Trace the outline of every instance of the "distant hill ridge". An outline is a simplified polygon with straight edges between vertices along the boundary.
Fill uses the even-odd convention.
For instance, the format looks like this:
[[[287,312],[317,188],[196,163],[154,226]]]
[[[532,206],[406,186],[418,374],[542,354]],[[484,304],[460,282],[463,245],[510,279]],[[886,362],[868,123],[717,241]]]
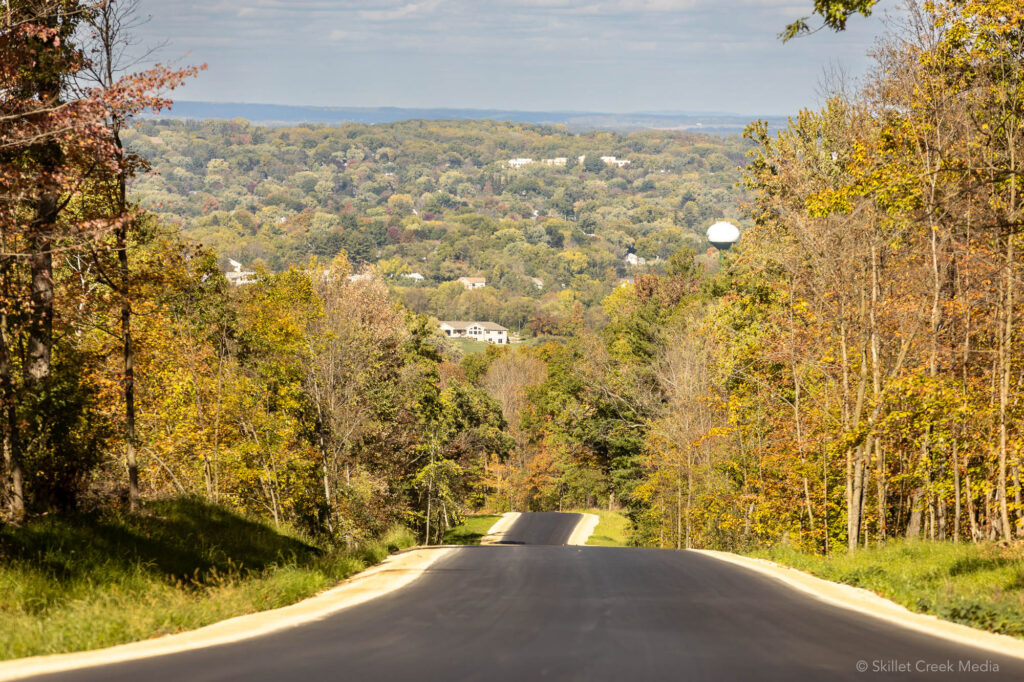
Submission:
[[[245,119],[253,123],[268,125],[291,125],[303,123],[337,124],[347,122],[375,124],[414,119],[439,120],[493,120],[537,124],[562,124],[573,130],[605,129],[619,130],[655,129],[700,132],[724,135],[741,133],[749,122],[758,118],[766,119],[772,129],[780,128],[787,120],[782,116],[764,116],[711,112],[644,112],[620,114],[576,111],[561,112],[490,109],[367,107],[322,107],[272,104],[176,101],[172,109],[161,113],[157,118],[186,119]]]

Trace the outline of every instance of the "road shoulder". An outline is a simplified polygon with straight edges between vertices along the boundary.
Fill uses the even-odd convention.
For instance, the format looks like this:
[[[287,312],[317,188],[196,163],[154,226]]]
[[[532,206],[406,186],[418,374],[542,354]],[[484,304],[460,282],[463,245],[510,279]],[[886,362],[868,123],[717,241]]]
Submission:
[[[594,531],[601,519],[597,515],[590,513],[582,513],[580,521],[578,522],[567,543],[569,545],[585,545]]]
[[[958,643],[1009,656],[1024,659],[1024,641],[1008,636],[975,629],[968,626],[943,620],[934,616],[912,612],[900,605],[867,590],[822,579],[799,570],[766,560],[713,550],[687,550],[749,569],[778,580],[793,588],[829,604],[874,617],[892,624]]]
[[[480,540],[480,545],[492,545],[500,543],[508,531],[514,524],[521,514],[518,512],[505,512],[502,516],[488,531],[486,535]]]
[[[0,681],[13,680],[36,675],[57,673],[70,670],[165,655],[230,643],[319,620],[347,608],[352,607],[406,586],[427,571],[432,564],[453,551],[449,548],[418,548],[399,553],[318,595],[285,607],[240,616],[187,632],[97,650],[17,659],[0,663]]]

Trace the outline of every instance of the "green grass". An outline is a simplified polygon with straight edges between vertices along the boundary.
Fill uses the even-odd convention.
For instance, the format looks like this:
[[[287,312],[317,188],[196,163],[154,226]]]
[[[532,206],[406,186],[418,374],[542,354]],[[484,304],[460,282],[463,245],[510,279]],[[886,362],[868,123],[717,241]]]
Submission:
[[[844,553],[828,558],[803,554],[791,548],[782,547],[754,552],[753,555],[796,568],[829,580],[862,587],[919,612],[932,614],[948,620],[999,633],[1024,637],[1024,552],[1020,546],[1006,547],[993,544],[960,544],[920,541],[892,541],[880,548],[861,549],[850,555]]]
[[[558,343],[563,345],[569,341],[573,337],[561,336],[541,336],[539,337],[526,337],[521,340],[521,345],[528,347],[542,346],[543,345],[550,342]]]
[[[580,513],[589,513],[597,515],[600,520],[586,544],[590,546],[615,546],[620,547],[629,546],[629,519],[620,512],[601,509],[581,509],[573,511]]]
[[[0,527],[0,659],[92,649],[191,629],[238,615],[287,605],[312,595],[386,557],[392,551],[415,544],[415,539],[406,529],[396,529],[377,542],[368,543],[353,551],[332,552],[297,537],[207,503],[185,499],[149,503],[142,514],[131,516],[111,513],[83,516],[71,521],[53,517],[34,520],[21,527]]]
[[[443,544],[466,545],[477,545],[491,527],[501,518],[501,514],[481,514],[466,517],[463,523],[449,530],[444,537]]]
[[[485,353],[490,344],[486,342],[467,338],[452,338],[451,340],[463,354],[480,354]]]

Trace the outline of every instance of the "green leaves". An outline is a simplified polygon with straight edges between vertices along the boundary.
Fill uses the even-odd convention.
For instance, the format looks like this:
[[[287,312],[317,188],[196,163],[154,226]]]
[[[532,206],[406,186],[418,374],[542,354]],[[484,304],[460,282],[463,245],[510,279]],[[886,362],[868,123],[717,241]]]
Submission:
[[[784,43],[796,37],[809,34],[826,27],[836,32],[845,30],[849,18],[857,14],[867,17],[871,15],[872,10],[879,0],[814,0],[814,15],[821,18],[822,26],[813,30],[808,23],[809,17],[803,17],[788,25],[779,37]]]

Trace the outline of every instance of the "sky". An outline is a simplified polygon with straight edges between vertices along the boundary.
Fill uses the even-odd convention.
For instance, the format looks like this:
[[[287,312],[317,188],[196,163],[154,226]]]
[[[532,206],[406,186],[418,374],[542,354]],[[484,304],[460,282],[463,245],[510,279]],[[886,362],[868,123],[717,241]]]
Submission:
[[[837,65],[852,75],[862,73],[869,63],[868,51],[885,28],[884,16],[894,0],[883,0],[872,18],[854,17],[846,33],[821,32],[783,44],[776,35],[795,18],[809,13],[813,0],[141,0],[141,13],[151,19],[136,31],[142,44],[164,43],[159,59],[179,64],[208,64],[208,70],[173,94],[176,99],[323,106],[380,106],[610,112],[670,111],[786,115],[819,103],[822,73]]]

